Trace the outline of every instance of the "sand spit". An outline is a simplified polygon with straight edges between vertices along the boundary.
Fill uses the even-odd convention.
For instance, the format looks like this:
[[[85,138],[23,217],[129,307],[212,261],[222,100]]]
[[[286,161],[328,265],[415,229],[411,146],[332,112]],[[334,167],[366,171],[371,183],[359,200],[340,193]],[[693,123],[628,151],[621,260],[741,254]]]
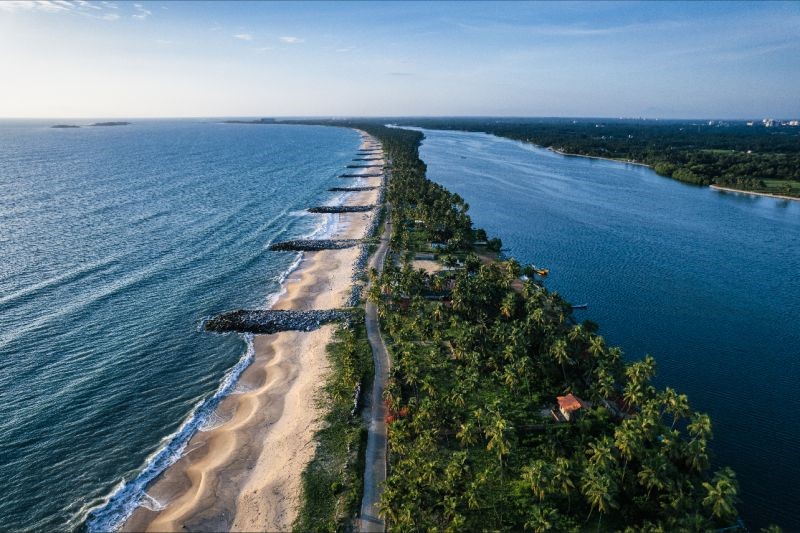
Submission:
[[[193,435],[182,457],[149,486],[146,493],[159,504],[160,510],[138,507],[122,527],[124,531],[286,531],[290,529],[298,511],[302,472],[315,452],[314,432],[320,427],[321,414],[315,402],[329,371],[325,350],[335,326],[325,325],[311,332],[288,331],[255,336],[255,360],[241,375],[235,393],[223,400],[214,415],[215,425]],[[285,292],[271,308],[289,310],[334,309],[343,307],[351,292],[353,269],[359,259],[359,247],[305,252],[297,269],[285,282]],[[331,239],[362,239],[376,212],[337,213],[337,224]],[[344,202],[348,205],[371,205],[379,202],[378,188],[350,193]],[[381,177],[364,177],[363,187],[378,187],[381,183]],[[362,132],[361,150],[376,143]]]

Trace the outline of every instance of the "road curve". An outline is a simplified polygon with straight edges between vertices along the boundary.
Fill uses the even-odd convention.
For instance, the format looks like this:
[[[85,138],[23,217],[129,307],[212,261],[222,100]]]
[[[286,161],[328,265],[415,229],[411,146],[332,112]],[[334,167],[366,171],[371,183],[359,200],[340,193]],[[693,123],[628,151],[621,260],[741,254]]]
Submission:
[[[366,305],[366,332],[372,350],[374,363],[374,377],[371,398],[371,408],[369,420],[368,437],[365,459],[364,486],[358,529],[363,532],[384,532],[386,527],[384,521],[378,514],[378,505],[386,476],[387,430],[385,420],[385,408],[383,400],[383,394],[389,375],[390,364],[386,347],[380,332],[376,305],[368,301]],[[389,204],[386,203],[386,221],[379,246],[371,261],[371,266],[381,273],[388,250],[391,231],[389,212]]]

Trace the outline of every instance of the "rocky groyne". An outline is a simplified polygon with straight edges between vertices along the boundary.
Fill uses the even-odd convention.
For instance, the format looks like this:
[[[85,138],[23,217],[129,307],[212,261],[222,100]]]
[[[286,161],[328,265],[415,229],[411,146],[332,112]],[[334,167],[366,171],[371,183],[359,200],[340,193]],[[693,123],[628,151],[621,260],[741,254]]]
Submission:
[[[361,174],[345,173],[347,174],[342,174],[338,177],[343,178],[364,178],[381,177],[384,175],[381,173]]]
[[[309,240],[304,240],[293,240],[275,243],[272,244],[267,248],[272,251],[313,251],[343,249],[352,247],[361,243],[360,239],[347,239],[333,240],[329,239]]]
[[[362,187],[333,187],[328,189],[328,191],[333,192],[357,192],[374,190],[379,187],[371,186],[364,186]]]
[[[290,310],[239,310],[222,314],[208,320],[204,325],[205,331],[220,332],[234,332],[260,334],[270,334],[285,331],[313,331],[328,323],[341,322],[348,322],[354,318],[355,312],[347,309],[331,309],[327,310],[296,311]]]
[[[381,165],[360,165],[350,164],[352,165],[347,165],[346,168],[354,168],[358,169],[363,168],[380,168],[383,166]]]
[[[365,212],[372,211],[375,207],[375,205],[339,205],[335,206],[317,206],[306,209],[309,213],[342,213]]]

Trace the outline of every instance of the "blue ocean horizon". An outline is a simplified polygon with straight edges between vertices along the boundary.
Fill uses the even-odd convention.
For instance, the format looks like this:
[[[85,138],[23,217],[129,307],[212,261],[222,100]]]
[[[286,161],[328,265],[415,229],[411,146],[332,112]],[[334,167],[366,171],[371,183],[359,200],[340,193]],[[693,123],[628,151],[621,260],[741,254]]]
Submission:
[[[269,242],[323,231],[331,216],[307,216],[303,208],[337,199],[328,191],[359,146],[359,135],[352,130],[311,126],[223,124],[216,120],[132,120],[129,126],[51,129],[59,120],[0,120],[0,222],[3,228],[0,261],[0,449],[0,483],[7,487],[0,505],[0,530],[60,530],[80,528],[92,509],[91,529],[104,530],[116,523],[141,496],[145,483],[176,458],[189,435],[201,427],[216,401],[235,389],[235,378],[248,363],[248,341],[243,336],[210,334],[198,330],[204,318],[228,309],[266,307],[297,258],[297,254],[267,252]]]

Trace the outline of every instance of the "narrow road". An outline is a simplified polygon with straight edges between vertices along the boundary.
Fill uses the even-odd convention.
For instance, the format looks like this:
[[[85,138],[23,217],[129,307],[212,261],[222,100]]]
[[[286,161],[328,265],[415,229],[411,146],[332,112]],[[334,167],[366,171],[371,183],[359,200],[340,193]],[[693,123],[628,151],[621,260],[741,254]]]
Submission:
[[[382,484],[386,478],[387,431],[385,421],[385,408],[383,400],[383,394],[389,375],[390,364],[386,347],[380,332],[376,305],[368,301],[366,305],[366,332],[372,350],[374,362],[374,378],[371,399],[371,409],[365,458],[364,489],[358,530],[364,532],[385,532],[385,521],[378,516],[378,504],[382,491]],[[381,272],[388,250],[391,232],[389,203],[387,203],[387,216],[379,247],[372,258],[370,266]]]

